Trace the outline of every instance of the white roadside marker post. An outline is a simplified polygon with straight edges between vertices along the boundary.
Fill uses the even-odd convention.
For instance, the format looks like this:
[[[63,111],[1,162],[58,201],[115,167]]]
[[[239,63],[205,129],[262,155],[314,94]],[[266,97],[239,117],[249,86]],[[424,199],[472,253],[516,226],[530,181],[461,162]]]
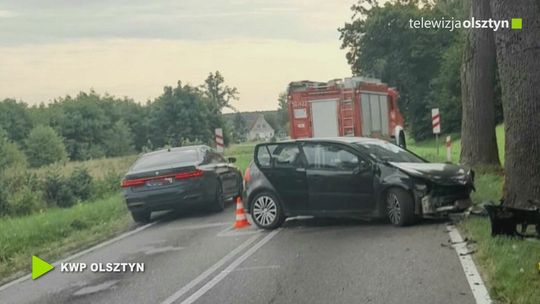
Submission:
[[[437,157],[439,154],[439,150],[438,135],[439,135],[441,131],[440,120],[440,115],[439,110],[438,108],[434,108],[430,111],[432,111],[432,116],[431,114],[432,122],[432,126],[433,134],[435,134],[436,147],[437,151]]]
[[[224,151],[224,147],[223,132],[221,128],[216,128],[215,131],[216,150],[219,153],[223,153]]]
[[[452,163],[452,154],[451,156],[452,149],[452,145],[451,136],[447,136],[446,139],[446,158],[448,163]]]

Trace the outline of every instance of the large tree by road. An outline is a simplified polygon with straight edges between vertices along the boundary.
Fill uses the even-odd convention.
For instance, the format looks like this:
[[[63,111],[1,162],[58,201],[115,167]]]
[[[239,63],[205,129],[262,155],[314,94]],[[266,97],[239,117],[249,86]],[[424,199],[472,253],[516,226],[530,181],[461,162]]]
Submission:
[[[466,32],[465,45],[463,51],[461,74],[462,121],[461,130],[461,163],[469,166],[488,165],[500,166],[495,130],[494,84],[495,80],[495,50],[493,33],[492,29],[471,29]],[[488,20],[491,16],[489,0],[471,1],[471,16],[477,19]]]
[[[490,5],[493,17],[497,20],[509,20],[517,17],[523,19],[523,29],[517,30],[503,29],[495,32],[496,53],[502,90],[506,145],[505,162],[505,174],[504,199],[506,204],[519,207],[531,207],[526,201],[540,198],[540,66],[540,2],[536,0],[491,0]]]

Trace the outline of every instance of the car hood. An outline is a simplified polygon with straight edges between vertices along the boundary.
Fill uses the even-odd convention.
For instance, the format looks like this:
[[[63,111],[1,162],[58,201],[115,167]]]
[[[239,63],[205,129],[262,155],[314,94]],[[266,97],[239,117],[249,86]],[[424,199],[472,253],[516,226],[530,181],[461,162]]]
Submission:
[[[389,164],[412,176],[427,179],[433,182],[440,184],[460,185],[464,185],[472,181],[467,169],[462,166],[454,164],[438,163],[418,163],[396,162],[390,162]]]

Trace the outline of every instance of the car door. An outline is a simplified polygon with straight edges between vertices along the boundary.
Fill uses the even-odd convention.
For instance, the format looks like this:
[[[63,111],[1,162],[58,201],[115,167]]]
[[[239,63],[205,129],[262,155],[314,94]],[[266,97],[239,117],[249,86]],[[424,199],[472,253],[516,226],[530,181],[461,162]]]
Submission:
[[[307,182],[304,161],[297,143],[281,143],[279,144],[271,144],[259,146],[256,152],[258,167],[275,189],[285,205],[286,210],[291,210],[295,211],[306,210],[308,201]]]
[[[210,163],[214,164],[216,174],[220,176],[221,181],[225,197],[229,197],[237,194],[239,188],[237,174],[233,167],[226,161],[224,157],[217,153],[212,151],[210,154]]]
[[[335,212],[341,212],[358,211],[368,209],[372,207],[373,195],[373,171],[370,163],[363,158],[353,149],[345,145],[333,143],[326,143],[308,142],[301,146],[307,161],[306,174],[308,183],[309,203],[310,209],[314,211]]]

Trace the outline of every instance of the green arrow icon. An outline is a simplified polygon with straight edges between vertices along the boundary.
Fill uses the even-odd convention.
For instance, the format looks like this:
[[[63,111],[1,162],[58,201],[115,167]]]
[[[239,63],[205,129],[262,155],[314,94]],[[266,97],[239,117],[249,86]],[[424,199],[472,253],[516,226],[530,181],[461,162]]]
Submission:
[[[34,280],[49,272],[50,271],[55,268],[54,266],[36,256],[32,256],[32,279]]]

